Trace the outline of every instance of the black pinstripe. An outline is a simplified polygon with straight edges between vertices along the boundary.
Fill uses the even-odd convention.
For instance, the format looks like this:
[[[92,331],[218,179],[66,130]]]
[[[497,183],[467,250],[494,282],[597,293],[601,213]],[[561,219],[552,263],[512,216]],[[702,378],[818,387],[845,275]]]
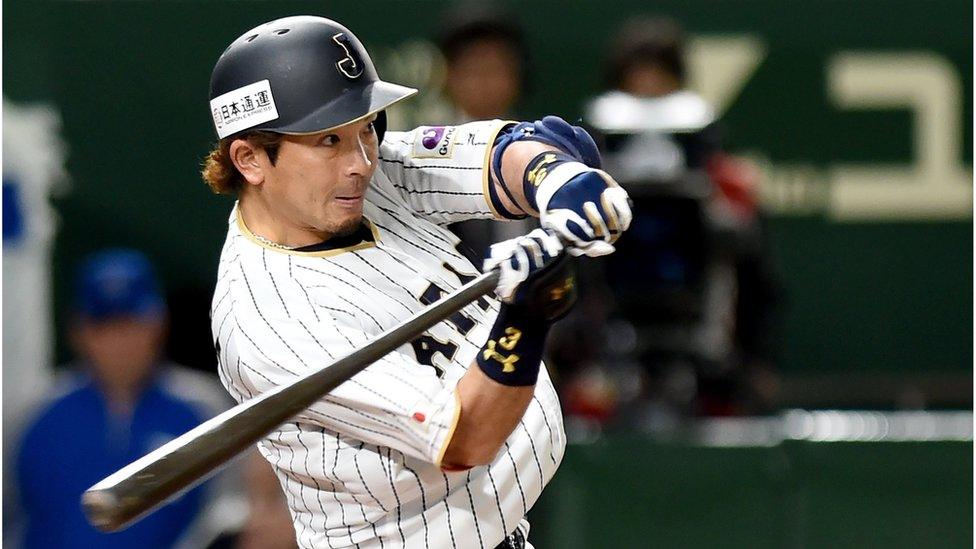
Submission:
[[[274,386],[274,384],[272,380],[263,374],[257,369],[242,360],[238,360],[239,364],[243,365],[246,369],[252,372],[266,381],[269,385]]]
[[[292,279],[298,287],[302,292],[304,296],[309,305],[310,310],[315,318],[317,322],[322,322],[318,315],[315,304],[313,303],[309,294],[305,287],[296,279],[292,275]],[[289,255],[289,272],[291,275],[291,259]],[[350,316],[352,314],[347,312]]]
[[[506,454],[512,465],[514,475],[521,500],[522,508],[522,515],[524,516],[527,514],[528,510],[524,492],[518,471],[518,467],[513,456],[512,457],[510,445],[506,440],[504,443],[506,450]]]
[[[364,432],[371,433],[379,438],[383,438],[402,443],[407,445],[406,441],[395,436],[390,435],[377,430],[347,421],[322,411],[313,408],[309,408],[302,414],[308,414],[328,419],[333,423],[348,426],[354,431],[358,430]]]
[[[536,448],[534,441],[528,429],[524,424],[524,420],[520,420],[519,425],[524,431],[529,441],[533,456],[535,462],[537,467],[540,479],[541,484],[545,485],[545,480],[541,465]]]
[[[286,315],[286,317],[291,318],[291,315],[283,298],[278,288],[278,286],[272,273],[267,267],[266,254],[266,250],[262,249],[262,260],[266,271],[272,284],[274,290],[279,300]]]
[[[465,489],[468,495],[469,505],[471,509],[471,514],[475,527],[478,536],[479,548],[484,549],[484,544],[475,507],[472,494],[470,489],[471,473],[469,469],[466,476]]]
[[[402,503],[401,501],[391,474],[388,474],[387,476],[397,504],[396,510],[397,522],[397,529],[401,537],[401,541],[405,544],[405,537],[402,528]],[[382,448],[377,448],[377,459],[379,459],[381,463],[381,467],[383,467],[382,460]],[[387,446],[387,459],[392,461],[391,454],[391,449]]]
[[[361,289],[351,284],[347,281],[330,273],[298,264],[298,268],[318,273],[329,277],[335,280],[342,282],[356,291],[365,298],[367,297]],[[370,313],[344,297],[338,294],[334,294],[335,296],[370,318],[382,332],[384,326],[378,322],[374,316]],[[330,288],[326,285],[310,285],[309,288]],[[397,317],[388,311],[385,311],[387,315],[395,319]]]
[[[377,497],[373,493],[361,472],[358,460],[359,452],[356,452],[353,457],[355,468],[363,485],[370,497],[374,500],[384,513],[388,513],[389,511]],[[359,448],[361,450],[364,444],[362,442]],[[403,535],[401,531],[401,539]]]
[[[391,372],[370,370],[366,369],[358,375],[373,373],[385,375],[392,377],[402,384],[407,386],[426,398],[430,399],[431,396],[403,378],[397,376]],[[299,318],[298,322],[315,343],[324,351],[331,360],[335,358],[321,342],[315,336],[303,322]],[[355,349],[355,345],[343,334],[351,348]],[[356,380],[352,379],[348,381],[358,384]]]
[[[399,383],[412,389],[420,395],[431,401],[434,395],[427,393],[406,379],[395,374],[395,373],[383,370],[375,370],[367,369],[362,372],[362,374],[371,375],[382,375],[391,377]]]
[[[399,299],[381,290],[380,288],[364,279],[363,277],[337,262],[334,262],[333,265],[342,269],[360,280],[366,287],[370,287],[374,290],[391,300],[396,302],[399,304],[410,313],[414,312],[414,309]],[[385,277],[392,282],[392,280],[380,271],[377,271]],[[412,296],[410,292],[401,286],[408,295]],[[360,257],[354,253],[353,253],[354,257]]]
[[[299,429],[298,441],[305,451],[305,458],[304,463],[306,472],[306,476],[312,480],[316,487],[316,501],[322,514],[323,520],[323,530],[328,521],[328,516],[322,503],[321,496],[323,489],[315,475],[311,474],[308,461],[311,453],[310,449],[304,442],[301,435],[304,431],[301,425],[298,425]],[[327,543],[331,549],[333,546],[327,532],[323,532]],[[313,522],[310,519],[310,524]],[[303,501],[304,504],[304,496]]]
[[[403,169],[434,169],[457,170],[464,171],[483,170],[484,166],[461,166],[428,164],[424,165],[407,165],[403,160],[378,157],[378,160],[384,162],[398,164],[403,166]]]
[[[220,334],[223,332],[223,328],[225,323],[230,317],[233,312],[233,306],[228,308],[228,309],[220,323],[218,327],[217,333],[215,335],[215,339],[219,339]],[[229,290],[227,293],[230,294]],[[216,312],[216,309],[213,311]]]
[[[368,266],[373,270],[385,278],[387,281],[403,290],[406,294],[411,296],[412,299],[417,299],[409,289],[395,281],[385,273],[378,268],[356,251],[354,251],[350,254],[355,257]],[[409,311],[413,312],[414,309],[400,302]]]
[[[249,291],[255,311],[269,329],[288,350],[301,362],[303,366],[306,366],[298,354],[278,332],[271,324],[263,314],[258,306],[251,287],[246,275],[242,270],[243,279]],[[272,362],[273,364],[291,374],[297,376],[298,374],[288,369],[273,361]]]
[[[441,474],[444,480],[445,486],[445,495],[443,499],[443,503],[445,508],[447,521],[452,547],[452,549],[457,549],[457,546],[454,535],[454,530],[451,515],[450,506],[448,502],[451,495],[450,484],[447,476],[442,470]]]
[[[425,546],[429,549],[429,536],[428,525],[425,514],[427,510],[426,495],[423,485],[419,476],[415,471],[406,465],[406,457],[403,452],[399,452],[403,463],[403,468],[414,476],[417,482],[420,491],[421,503],[421,511],[420,515],[422,520],[424,531]]]
[[[554,433],[549,422],[544,406],[542,404],[534,394],[533,396],[533,402],[538,405],[545,425],[549,433],[550,440],[549,453],[550,458],[553,463],[556,463],[556,460],[552,452],[552,447],[555,446],[555,442]]]
[[[447,249],[439,247],[428,241],[418,234],[417,236],[423,241],[436,247],[437,249],[462,260],[467,261],[467,259],[455,249],[456,243],[443,236],[424,229],[423,227],[419,227],[426,235],[439,240],[449,247]],[[373,204],[379,209],[408,229],[417,230],[417,227],[412,226],[401,218],[393,211],[376,204]],[[452,213],[450,212],[439,212],[442,213]],[[453,212],[456,213],[465,213],[463,212]]]
[[[406,414],[406,410],[398,403],[392,400],[388,397],[377,392],[366,385],[360,383],[353,377],[348,380],[348,382],[355,384],[363,389],[393,405],[397,410]],[[334,358],[331,355],[316,337],[309,332],[309,334],[318,346],[330,356],[330,358]]]
[[[402,289],[410,295],[415,299],[418,298],[412,294],[409,289],[408,289],[396,282],[376,267],[366,259],[353,252],[353,254],[375,271],[379,273],[391,283],[397,286]],[[456,332],[462,336],[468,341],[476,345],[480,344],[468,338],[468,332],[462,332],[460,327],[454,326]],[[415,273],[419,275],[419,271],[406,265],[407,264],[401,262],[402,264]],[[449,318],[441,322],[445,322],[454,325],[453,321]],[[396,257],[388,251],[384,249],[385,252],[392,257]],[[450,290],[453,291],[457,289],[456,287],[451,287]],[[414,310],[405,306],[411,313]]]
[[[243,336],[250,342],[252,346],[265,360],[282,370],[294,376],[298,376],[299,374],[285,368],[280,364],[269,357],[243,329],[238,323],[237,325],[238,329]]]
[[[283,470],[280,465],[282,458],[282,454],[280,446],[286,446],[280,441],[283,435],[282,431],[277,431],[278,441],[270,441],[277,452],[276,464],[276,468],[284,473],[285,487],[286,496],[290,496],[292,502],[288,505],[294,514],[293,517],[294,521],[300,524],[302,528],[298,535],[298,539],[301,540],[307,528],[302,520],[297,516],[300,512],[294,503],[295,498],[290,488],[291,473],[290,473],[291,463],[288,470]],[[302,498],[303,503],[304,508],[304,498]],[[292,461],[293,459],[293,451],[292,453]]]
[[[333,477],[342,485],[344,490],[351,494],[353,493],[345,489],[344,483],[338,477],[336,470],[339,452],[341,448],[340,439],[340,435],[336,431],[336,449],[334,453],[334,458],[331,471]],[[347,535],[351,542],[351,526],[345,517],[344,505],[340,501],[337,494],[333,491],[333,496],[340,509],[340,516],[342,523],[346,525]],[[326,456],[325,450],[326,446],[324,442],[325,436],[324,429],[322,433],[323,439],[322,450],[323,470],[324,472]],[[363,516],[364,522],[368,522],[365,512],[365,509],[360,502],[360,507]],[[358,499],[352,498],[358,503]],[[329,538],[327,532],[325,537]],[[374,525],[374,535],[376,534]]]
[[[248,394],[248,398],[253,398],[254,394],[253,390],[247,386],[244,380],[241,370],[241,364],[242,362],[239,357],[236,362],[237,369],[238,373],[238,378],[241,382],[241,388],[245,390]]]
[[[439,250],[449,255],[451,255],[459,259],[465,260],[464,256],[459,254],[455,248],[456,243],[443,235],[436,234],[416,224],[412,225],[402,218],[394,211],[374,203],[374,206],[381,211],[404,227],[409,231],[414,231],[416,236],[421,240],[428,244],[434,246]],[[424,235],[434,238],[444,243],[449,248],[442,248],[433,244],[421,236],[418,231],[422,231]]]
[[[407,413],[399,404],[382,394],[377,392],[367,385],[360,382],[354,377],[346,382],[354,384],[382,399],[391,404],[405,414]],[[333,360],[334,357],[327,349],[299,319],[299,324],[303,327],[314,342]],[[406,382],[399,377],[391,373],[383,372],[385,374],[391,376],[417,391],[422,396],[429,398],[429,396],[415,386]],[[360,414],[364,413],[340,404],[330,399],[325,400],[343,407]],[[435,425],[442,428],[448,427],[435,421]],[[347,339],[351,347],[355,348],[350,340]],[[376,417],[377,422],[384,423]],[[368,369],[363,372],[371,372]],[[389,423],[385,424],[392,427]]]
[[[455,141],[455,146],[483,146],[487,144],[487,142],[468,143],[462,140]],[[415,140],[402,140],[392,141],[385,139],[383,143],[397,143],[411,146],[415,144]]]
[[[405,191],[410,194],[440,194],[456,196],[482,196],[484,192],[474,192],[454,191],[433,189],[421,190],[413,189],[403,185],[395,184],[394,182],[393,186],[398,189]]]
[[[315,304],[314,306],[318,307],[331,312],[335,312],[342,313],[352,318],[357,321],[360,320],[355,315],[355,314],[350,311],[319,304]]]
[[[309,507],[304,495],[305,483],[298,479],[296,479],[299,489],[299,498],[302,503],[302,511],[296,510],[297,520],[302,526],[302,532],[304,533],[308,531],[308,527],[302,517],[307,516],[311,525],[311,513],[308,512]],[[295,455],[295,450],[288,445],[289,453],[290,453],[288,470],[290,476],[295,469],[294,461]],[[281,440],[282,431],[279,431],[279,444]],[[306,476],[308,476],[308,471],[306,466]],[[298,537],[301,539],[302,533]],[[300,436],[296,437],[300,440]]]
[[[501,504],[496,484],[495,484],[493,476],[491,472],[491,468],[489,465],[486,470],[494,495],[497,509],[502,522],[502,527],[504,532],[508,533],[509,531],[505,521],[504,514],[501,507]]]
[[[413,247],[439,260],[440,258],[435,254],[429,250],[418,245],[392,230],[376,222],[373,222],[380,228]],[[427,244],[435,248],[440,249],[439,247],[432,243],[421,238]]]
[[[350,407],[332,398],[326,396],[320,400],[343,409],[365,418],[373,422],[390,428],[397,431],[401,431],[402,425],[399,426],[379,418],[375,415]],[[407,446],[413,446],[405,440],[397,436],[384,434],[385,437],[393,439]],[[422,443],[427,442],[417,437]],[[408,429],[407,434],[412,434]],[[392,416],[396,419],[400,419],[396,416]],[[349,423],[351,426],[356,424]]]
[[[221,297],[213,306],[211,310],[214,312],[219,309],[220,306],[227,297],[231,293],[231,289],[229,285],[228,288],[226,292]]]
[[[230,268],[227,268],[223,273],[218,276],[217,280],[217,284],[223,281],[230,272]],[[232,258],[227,260],[223,264],[234,264],[240,256],[240,253]]]

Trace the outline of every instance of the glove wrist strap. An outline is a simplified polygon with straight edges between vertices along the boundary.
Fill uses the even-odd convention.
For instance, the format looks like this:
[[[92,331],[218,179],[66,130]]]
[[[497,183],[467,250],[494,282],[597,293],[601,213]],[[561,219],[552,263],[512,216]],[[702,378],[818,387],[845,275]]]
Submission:
[[[545,210],[553,194],[567,182],[580,173],[592,170],[566,153],[555,151],[547,151],[536,156],[527,164],[523,177],[523,192],[530,206],[540,212]]]

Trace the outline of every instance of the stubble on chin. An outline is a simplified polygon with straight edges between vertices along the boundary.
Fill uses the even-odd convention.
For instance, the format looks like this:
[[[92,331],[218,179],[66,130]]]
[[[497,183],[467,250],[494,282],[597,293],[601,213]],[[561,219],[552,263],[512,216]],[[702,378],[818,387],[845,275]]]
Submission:
[[[362,216],[360,215],[335,224],[330,232],[333,238],[348,236],[356,232],[362,222]]]

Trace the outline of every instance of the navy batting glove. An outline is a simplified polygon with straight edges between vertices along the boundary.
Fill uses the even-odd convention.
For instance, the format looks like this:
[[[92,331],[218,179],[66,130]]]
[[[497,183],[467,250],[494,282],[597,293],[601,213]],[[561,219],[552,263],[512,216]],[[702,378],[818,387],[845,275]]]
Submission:
[[[613,244],[632,222],[631,200],[625,190],[619,186],[609,174],[598,169],[591,168],[560,152],[547,152],[536,156],[527,166],[523,183],[524,195],[539,209],[541,226],[552,231],[569,244],[568,250],[571,255],[601,256],[614,252]]]

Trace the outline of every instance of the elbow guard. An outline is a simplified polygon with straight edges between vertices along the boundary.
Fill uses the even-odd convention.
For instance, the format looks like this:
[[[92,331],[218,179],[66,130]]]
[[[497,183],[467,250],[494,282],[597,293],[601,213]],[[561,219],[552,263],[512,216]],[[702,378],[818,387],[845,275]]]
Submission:
[[[600,168],[602,164],[600,153],[592,137],[581,127],[571,125],[558,116],[547,116],[540,120],[533,122],[522,122],[503,129],[496,138],[491,161],[491,168],[496,177],[501,177],[501,164],[503,155],[508,146],[516,141],[529,140],[545,143],[560,150],[575,160],[593,168]],[[515,219],[521,218],[525,215],[515,214],[496,208],[503,216]],[[507,182],[500,181],[502,188],[512,202],[516,202],[507,189]],[[498,206],[498,200],[492,188],[492,201]]]

